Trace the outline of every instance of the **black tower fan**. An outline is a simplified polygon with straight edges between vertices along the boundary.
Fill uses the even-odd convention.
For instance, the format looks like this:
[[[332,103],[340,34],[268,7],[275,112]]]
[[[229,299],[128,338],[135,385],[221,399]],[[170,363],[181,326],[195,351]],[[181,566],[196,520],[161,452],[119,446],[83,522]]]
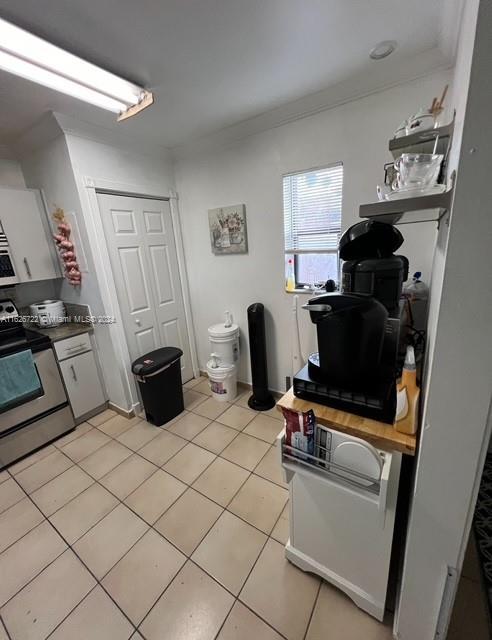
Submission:
[[[268,389],[268,375],[267,370],[266,347],[264,313],[264,305],[261,303],[254,303],[248,307],[247,311],[248,317],[249,341],[250,355],[252,375],[252,389],[253,393],[248,402],[249,407],[258,411],[265,411],[270,409],[275,406],[275,401]]]

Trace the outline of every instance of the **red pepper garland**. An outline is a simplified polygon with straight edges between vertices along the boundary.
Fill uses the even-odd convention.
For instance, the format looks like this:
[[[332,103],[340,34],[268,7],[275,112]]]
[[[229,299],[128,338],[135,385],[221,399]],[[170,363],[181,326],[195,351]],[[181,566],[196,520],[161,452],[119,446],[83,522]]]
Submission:
[[[65,218],[65,214],[62,208],[57,208],[53,215],[53,218],[57,224],[57,229],[58,233],[54,234],[56,245],[64,265],[64,276],[72,286],[80,286],[82,277],[76,256],[73,242],[70,240],[71,228]]]

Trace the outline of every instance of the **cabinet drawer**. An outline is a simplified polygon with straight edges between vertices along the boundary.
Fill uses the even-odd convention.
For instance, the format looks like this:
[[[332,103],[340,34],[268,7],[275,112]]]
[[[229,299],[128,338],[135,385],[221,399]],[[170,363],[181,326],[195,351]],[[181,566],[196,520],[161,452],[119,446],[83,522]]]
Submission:
[[[55,342],[54,346],[58,361],[61,361],[67,358],[83,353],[92,349],[89,333],[85,333],[76,336]]]
[[[93,352],[89,352],[67,359],[60,363],[60,367],[72,410],[75,418],[83,415],[104,404],[105,400],[104,394],[102,389]]]

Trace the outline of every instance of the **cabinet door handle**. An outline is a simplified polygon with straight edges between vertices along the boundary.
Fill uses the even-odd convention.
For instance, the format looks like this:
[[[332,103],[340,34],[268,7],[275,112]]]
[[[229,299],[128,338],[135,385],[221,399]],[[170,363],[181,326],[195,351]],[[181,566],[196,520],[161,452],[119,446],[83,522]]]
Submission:
[[[71,373],[72,371],[72,376],[74,381],[77,381],[77,378],[74,367],[73,365],[70,365]]]
[[[29,278],[33,277],[32,276],[32,275],[28,261],[26,257],[25,256],[23,260],[25,267],[26,271]]]

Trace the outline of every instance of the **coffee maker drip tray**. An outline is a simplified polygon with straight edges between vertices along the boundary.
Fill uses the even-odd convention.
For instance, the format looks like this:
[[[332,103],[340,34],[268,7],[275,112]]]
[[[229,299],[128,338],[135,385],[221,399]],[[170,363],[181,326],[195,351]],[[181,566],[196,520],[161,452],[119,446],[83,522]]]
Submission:
[[[383,375],[378,379],[373,379],[370,384],[362,390],[353,390],[341,388],[321,379],[314,380],[309,371],[309,365],[305,365],[294,377],[293,382],[294,395],[304,400],[310,400],[317,403],[354,414],[391,424],[393,424],[396,411],[396,385],[394,376]],[[315,364],[316,354],[312,354],[309,361],[314,360],[311,365]]]

